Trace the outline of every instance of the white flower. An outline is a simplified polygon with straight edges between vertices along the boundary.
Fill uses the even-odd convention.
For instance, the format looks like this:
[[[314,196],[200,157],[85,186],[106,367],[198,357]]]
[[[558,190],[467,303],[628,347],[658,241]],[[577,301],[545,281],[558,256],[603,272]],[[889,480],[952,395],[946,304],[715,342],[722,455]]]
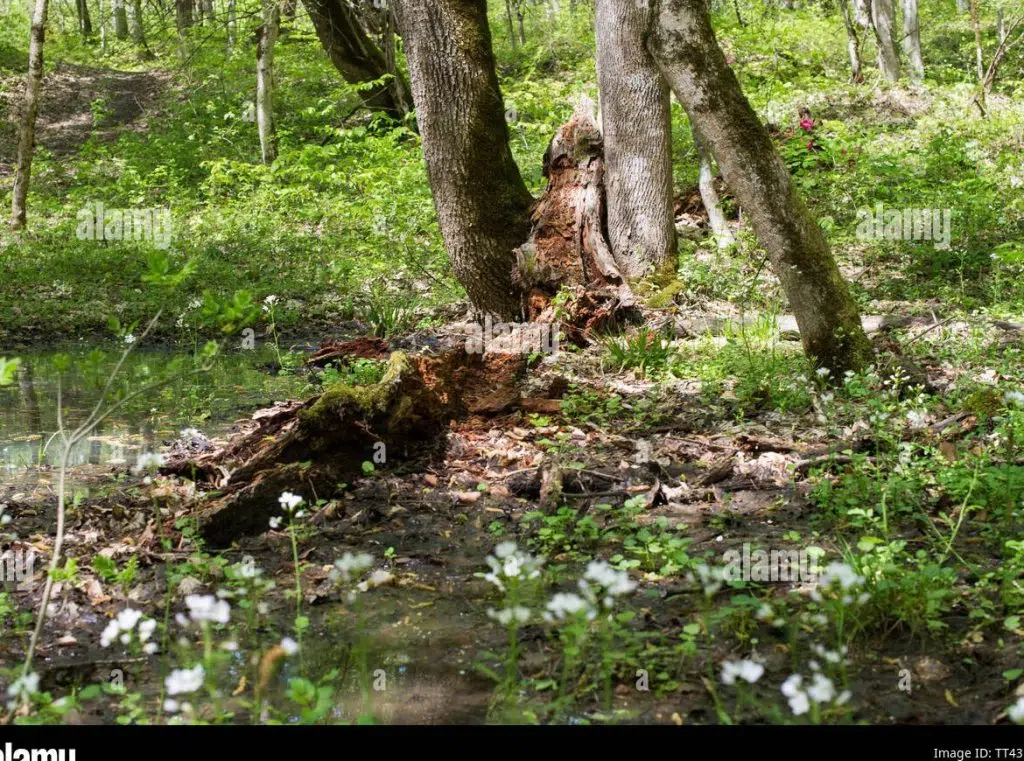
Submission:
[[[203,685],[205,678],[205,671],[202,664],[198,664],[191,669],[177,669],[172,671],[165,679],[165,684],[168,695],[174,695],[193,692],[199,689]]]
[[[549,611],[548,618],[553,617],[561,619],[567,616],[575,615],[583,611],[588,611],[588,618],[594,618],[595,612],[587,600],[573,593],[556,593],[547,604],[545,608]]]
[[[171,698],[167,698],[164,700],[163,707],[164,711],[170,713],[176,713],[179,709],[179,705],[178,701]]]
[[[153,642],[149,642],[144,645],[142,649],[145,654],[150,655],[154,654],[158,651],[158,647],[157,643]]]
[[[793,697],[800,691],[800,687],[802,683],[802,677],[798,674],[793,674],[784,681],[780,688],[783,695],[787,697]]]
[[[809,698],[817,703],[825,703],[829,702],[837,695],[832,681],[820,673],[816,673],[813,678],[811,684],[806,691]]]
[[[284,651],[286,655],[290,656],[294,655],[299,651],[299,647],[295,640],[289,637],[285,637],[280,641],[280,646]]]
[[[232,640],[223,642],[220,646],[222,649],[229,652],[233,652],[237,651],[239,646],[237,642]]]
[[[517,551],[517,544],[513,541],[506,541],[498,544],[494,550],[494,555],[500,559],[504,559],[516,553]]]
[[[35,673],[28,673],[12,682],[9,686],[7,692],[8,696],[17,699],[26,699],[39,691],[39,675]]]
[[[101,646],[105,648],[110,646],[117,637],[120,632],[118,624],[116,620],[110,620],[101,635]]]
[[[834,562],[829,564],[824,573],[818,580],[818,586],[822,588],[827,588],[833,585],[834,582],[838,582],[842,590],[846,590],[864,583],[864,578],[858,575],[850,565],[844,563]]]
[[[515,578],[519,576],[520,572],[520,563],[518,559],[514,554],[505,559],[503,571],[506,578]]]
[[[825,378],[831,374],[831,370],[825,367],[821,367],[815,371],[816,375],[821,378]]]
[[[513,620],[518,623],[525,623],[529,620],[530,612],[528,608],[521,606],[515,606],[511,608],[503,608],[499,610],[489,609],[487,615],[504,625],[510,624]]]
[[[774,612],[772,607],[768,604],[764,602],[758,609],[755,615],[756,619],[762,621],[769,621],[774,618]]]
[[[928,416],[926,412],[921,410],[912,410],[907,413],[907,420],[912,428],[923,428],[927,426]]]
[[[367,553],[352,554],[351,552],[346,552],[340,559],[336,559],[334,563],[335,568],[331,572],[336,577],[340,575],[343,581],[348,582],[353,576],[369,568],[374,562],[373,556]]]
[[[271,294],[264,298],[264,303],[268,305],[273,305],[277,303],[278,299],[276,295]]]
[[[157,622],[153,619],[149,618],[142,621],[139,625],[138,632],[140,641],[145,642],[151,637],[155,629]]]
[[[128,334],[124,336],[124,343],[130,345],[134,344],[137,338],[132,334]]]
[[[116,618],[117,625],[121,631],[126,632],[131,631],[142,616],[141,612],[132,608],[126,608],[119,613]]]
[[[279,502],[284,510],[291,513],[296,507],[305,500],[300,496],[287,491],[282,493],[279,499]]]
[[[722,667],[721,680],[723,684],[730,685],[734,684],[737,676],[749,683],[753,684],[763,675],[764,671],[763,665],[749,659],[745,659],[740,661],[727,661],[723,662]]]
[[[190,618],[196,622],[211,622],[225,624],[230,620],[230,606],[227,601],[218,599],[211,595],[189,595],[184,599],[189,609]]]
[[[279,528],[283,519],[280,516],[270,517],[269,522],[270,528],[275,530]]]
[[[156,453],[143,453],[138,456],[133,471],[134,473],[138,474],[148,470],[155,470],[163,466],[165,462],[165,458],[161,455]]]
[[[805,713],[809,710],[809,700],[807,694],[803,692],[798,692],[787,700],[794,715],[799,716]]]
[[[614,597],[629,593],[637,587],[636,583],[630,580],[628,572],[616,570],[603,560],[594,560],[589,563],[584,576],[585,580],[592,581],[602,587],[607,594]]]
[[[1020,724],[1024,724],[1024,696],[1022,696],[1012,705],[1006,711],[1008,717],[1015,723]]]

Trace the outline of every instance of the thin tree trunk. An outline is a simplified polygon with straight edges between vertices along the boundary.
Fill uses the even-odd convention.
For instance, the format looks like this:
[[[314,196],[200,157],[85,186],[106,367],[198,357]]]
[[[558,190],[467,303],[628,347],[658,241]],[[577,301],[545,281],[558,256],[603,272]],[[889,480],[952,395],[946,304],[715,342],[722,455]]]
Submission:
[[[132,0],[131,27],[131,36],[134,44],[141,48],[146,48],[146,43],[143,22],[143,13],[142,0]]]
[[[903,31],[902,46],[909,68],[911,81],[916,82],[922,81],[924,77],[924,65],[922,60],[919,27],[918,0],[902,0],[903,18]]]
[[[92,24],[88,6],[87,0],[76,0],[76,7],[80,32],[84,36],[91,36],[93,32]]]
[[[397,23],[404,42],[429,182],[432,190],[439,226],[455,273],[477,311],[515,320],[523,312],[521,297],[512,280],[516,247],[525,242],[530,233],[529,215],[533,200],[521,177],[510,150],[503,101],[496,74],[485,0],[396,0],[395,9]]]
[[[273,63],[274,51],[279,32],[280,20],[280,9],[276,0],[269,0],[263,8],[263,23],[257,33],[257,81],[256,114],[261,153],[261,159],[264,164],[271,164],[277,158],[277,142],[273,111],[274,86]]]
[[[515,32],[512,8],[512,4],[513,0],[505,0],[506,21],[508,38],[514,51],[517,49],[517,41]]]
[[[979,9],[977,0],[970,0],[970,13],[975,41],[976,72],[979,84],[983,83],[985,74],[983,58],[983,48]],[[984,93],[983,96],[982,104],[984,107]]]
[[[44,61],[43,57],[48,6],[47,0],[35,0],[30,31],[29,62],[25,83],[25,90],[21,117],[16,168],[12,196],[12,206],[11,229],[15,231],[25,229],[27,218],[27,198],[31,177],[32,160],[34,155],[36,124]]]
[[[735,243],[735,238],[726,221],[720,205],[720,200],[714,185],[714,173],[712,163],[712,156],[705,139],[696,125],[691,122],[691,130],[699,164],[698,187],[702,201],[709,218],[709,224],[716,239],[719,248],[727,248]]]
[[[202,0],[203,7],[206,18],[211,22],[215,21],[215,10],[213,0]],[[294,2],[293,5],[294,8]],[[294,10],[293,13],[294,16]]]
[[[850,0],[838,0],[847,36],[848,48],[848,52],[851,68],[851,81],[855,83],[859,83],[863,82],[862,66],[860,55],[860,43],[858,34],[854,23],[851,17],[849,5]]]
[[[885,79],[893,82],[898,81],[900,74],[900,64],[896,46],[894,41],[895,15],[893,0],[872,0],[872,16],[877,46],[877,53],[878,67]]]
[[[676,261],[676,236],[673,221],[671,125],[668,87],[645,45],[644,36],[650,24],[650,9],[622,0],[597,0],[595,11],[598,79],[601,107],[601,124],[607,168],[606,183],[609,242],[618,268],[627,278],[632,279],[655,273],[674,276]]]
[[[835,379],[848,369],[862,368],[870,362],[874,353],[860,323],[859,311],[849,292],[823,234],[796,191],[788,171],[766,129],[749,104],[714,35],[704,0],[653,0],[658,15],[647,41],[671,88],[706,139],[728,185],[761,242],[786,293],[798,323],[805,351],[819,367],[828,368]]]
[[[517,16],[520,41],[522,45],[526,45],[526,38],[524,22],[525,16],[524,8],[521,0],[516,4],[516,12]]]
[[[853,0],[855,12],[855,21],[857,25],[866,30],[872,28],[872,23],[871,0]]]
[[[236,20],[236,0],[228,0],[227,9],[226,29],[227,33],[227,46],[229,54],[233,50],[235,43],[237,21]]]
[[[387,113],[396,118],[402,118],[408,111],[412,100],[409,82],[393,65],[390,70],[384,54],[363,27],[351,6],[344,0],[304,0],[309,15],[322,45],[335,67],[346,81],[356,86],[380,80],[390,73],[394,75],[385,83],[359,92],[359,96],[367,108]]]
[[[124,0],[112,0],[115,35],[119,40],[126,40],[128,37],[128,15]]]

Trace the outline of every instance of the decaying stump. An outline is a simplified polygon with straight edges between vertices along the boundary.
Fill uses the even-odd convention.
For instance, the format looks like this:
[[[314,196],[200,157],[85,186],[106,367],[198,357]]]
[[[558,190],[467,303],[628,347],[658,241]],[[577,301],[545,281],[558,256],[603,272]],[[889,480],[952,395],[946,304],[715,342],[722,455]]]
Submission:
[[[556,132],[545,154],[544,172],[548,180],[547,189],[533,210],[531,236],[516,252],[516,264],[513,279],[525,295],[524,312],[529,320],[537,322],[555,322],[555,310],[551,299],[563,289],[568,289],[571,295],[568,303],[561,306],[562,327],[569,341],[584,345],[598,332],[627,316],[635,304],[635,298],[614,259],[605,234],[605,169],[601,134],[592,115],[593,103],[585,100],[578,105],[572,118]]]
[[[355,387],[340,384],[304,402],[287,402],[256,413],[246,430],[221,449],[192,458],[169,459],[161,471],[189,476],[218,490],[210,501],[199,508],[200,531],[208,541],[221,546],[241,536],[266,530],[269,519],[280,512],[278,499],[284,490],[300,494],[309,502],[333,493],[338,483],[360,474],[363,462],[376,460],[382,452],[388,462],[409,457],[435,442],[449,420],[461,412],[461,401],[455,393],[460,358],[433,359],[393,353],[382,381],[376,385]]]

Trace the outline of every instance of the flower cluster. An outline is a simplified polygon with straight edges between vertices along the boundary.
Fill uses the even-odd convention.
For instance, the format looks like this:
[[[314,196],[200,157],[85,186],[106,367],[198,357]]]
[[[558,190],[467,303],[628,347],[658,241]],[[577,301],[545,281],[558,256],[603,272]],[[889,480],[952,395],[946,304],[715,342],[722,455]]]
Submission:
[[[596,616],[597,610],[589,601],[574,593],[560,593],[555,594],[547,604],[545,613],[543,615],[544,619],[549,622],[576,616],[580,614],[585,614],[588,620],[593,620]]]
[[[735,684],[737,677],[748,683],[752,684],[758,681],[763,674],[765,670],[763,665],[755,661],[748,659],[737,661],[726,661],[722,663],[721,676],[722,684],[731,685]]]
[[[189,620],[205,626],[210,623],[227,624],[230,619],[230,605],[226,600],[218,598],[212,595],[193,595],[185,596],[185,603],[189,610],[188,618],[179,613],[175,620],[182,626],[188,625]]]
[[[594,605],[599,598],[605,608],[611,608],[615,597],[623,596],[633,591],[637,587],[636,583],[629,578],[628,572],[615,569],[604,560],[593,560],[588,565],[583,577],[579,582],[579,587],[584,596]]]
[[[282,493],[278,500],[282,510],[290,516],[292,520],[299,520],[305,516],[305,511],[297,508],[305,502],[304,498],[287,491]],[[282,524],[282,516],[275,516],[269,519],[269,524],[272,529],[278,529]]]
[[[202,664],[198,664],[190,669],[174,669],[165,679],[165,686],[168,697],[164,700],[163,709],[171,714],[180,710],[187,712],[192,711],[190,703],[177,701],[171,696],[193,693],[202,687],[205,681],[205,670]]]
[[[481,576],[502,591],[506,591],[506,583],[512,580],[531,579],[539,577],[541,568],[545,559],[541,557],[536,557],[520,550],[514,541],[505,541],[495,546],[494,555],[489,555],[484,559],[492,571]]]
[[[126,608],[108,623],[101,635],[101,646],[107,648],[116,640],[125,645],[131,644],[133,637],[133,632],[137,634],[138,641],[142,646],[142,650],[147,654],[153,654],[157,652],[157,643],[149,641],[156,628],[157,622],[151,618],[144,618],[141,612],[132,608]]]
[[[337,583],[339,580],[346,583],[372,566],[374,562],[373,556],[367,553],[355,553],[347,552],[340,558],[335,560],[329,575],[331,581]]]
[[[843,605],[851,605],[855,602],[859,604],[865,604],[870,598],[870,593],[862,592],[854,598],[854,594],[865,582],[864,577],[857,574],[851,566],[844,563],[834,562],[829,564],[822,575],[818,578],[816,587],[811,591],[810,598],[817,602],[821,602],[824,598],[824,593],[828,593],[841,600]]]
[[[18,702],[24,702],[30,699],[31,696],[39,692],[39,675],[35,673],[27,673],[10,683],[7,690],[7,696],[13,699],[7,702],[7,709],[14,710],[17,706]]]
[[[850,698],[852,694],[847,690],[838,694],[832,681],[822,673],[816,671],[809,683],[805,683],[803,677],[798,674],[793,674],[784,681],[781,687],[781,692],[788,700],[789,705],[794,715],[799,716],[808,712],[812,704],[825,704],[834,702],[836,706],[845,704]]]

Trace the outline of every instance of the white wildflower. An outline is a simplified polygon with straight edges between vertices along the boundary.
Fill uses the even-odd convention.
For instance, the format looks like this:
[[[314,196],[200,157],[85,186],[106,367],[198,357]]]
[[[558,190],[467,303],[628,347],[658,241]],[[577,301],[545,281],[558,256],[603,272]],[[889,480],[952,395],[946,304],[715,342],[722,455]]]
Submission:
[[[510,608],[503,608],[499,610],[489,609],[486,614],[493,619],[504,625],[509,625],[513,620],[517,623],[525,623],[529,620],[530,614],[529,609],[523,606],[515,606]]]
[[[332,574],[336,580],[339,575],[343,581],[348,582],[353,576],[358,574],[370,567],[374,563],[373,556],[367,553],[352,554],[351,552],[347,552],[340,558],[335,560]]]
[[[304,501],[303,497],[287,491],[282,493],[279,498],[279,502],[284,510],[291,513],[296,507]]]
[[[745,681],[752,684],[758,681],[764,672],[764,666],[752,660],[746,659],[738,661],[726,661],[722,663],[721,678],[722,684],[731,685],[735,683],[737,676]]]
[[[278,516],[269,518],[269,524],[271,529],[277,529],[281,526],[282,518]]]
[[[165,684],[168,695],[174,695],[193,692],[199,689],[203,685],[205,678],[205,671],[202,664],[198,664],[191,669],[177,669],[172,671],[165,679]]]
[[[227,624],[230,618],[230,606],[227,601],[218,599],[211,595],[189,595],[184,599],[189,610],[189,616],[193,621],[202,623],[209,622]]]
[[[1016,391],[1010,391],[1005,394],[1004,399],[1008,405],[1014,405],[1020,407],[1024,407],[1024,392]]]
[[[165,458],[161,455],[157,453],[144,453],[139,455],[132,471],[137,474],[150,470],[155,470],[163,466],[165,462]]]
[[[806,691],[809,698],[817,703],[825,703],[829,702],[837,695],[832,681],[820,673],[816,673],[813,678],[811,684]]]
[[[280,646],[287,656],[292,656],[299,652],[299,647],[295,640],[289,637],[285,637],[280,641]]]
[[[553,617],[560,619],[577,614],[584,611],[588,611],[588,618],[593,618],[595,613],[589,602],[575,593],[555,593],[547,604],[545,617],[549,620]]]

